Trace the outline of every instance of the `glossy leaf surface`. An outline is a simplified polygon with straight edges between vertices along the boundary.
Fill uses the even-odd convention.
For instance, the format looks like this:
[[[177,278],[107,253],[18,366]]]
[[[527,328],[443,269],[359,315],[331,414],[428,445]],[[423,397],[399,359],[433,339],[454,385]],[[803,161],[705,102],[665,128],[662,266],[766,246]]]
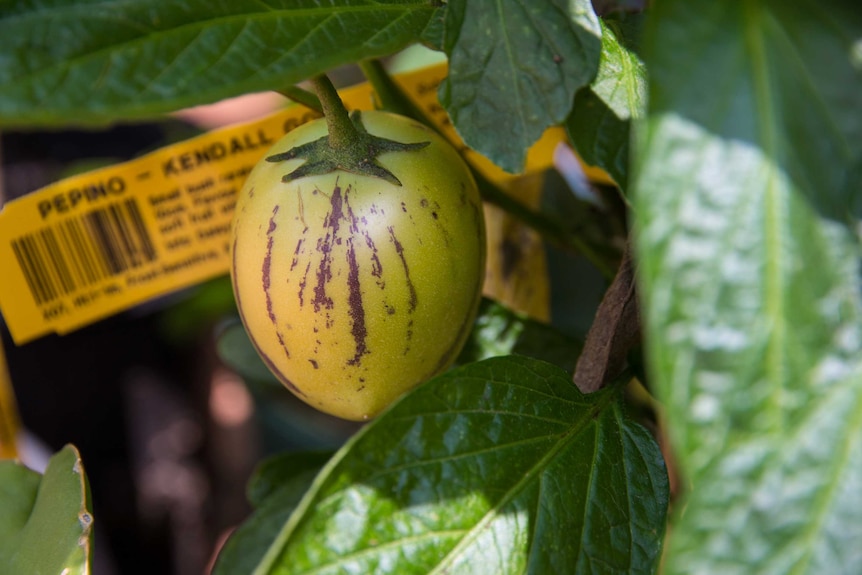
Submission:
[[[667,501],[667,477],[659,449],[645,429],[623,417],[615,389],[583,397],[565,372],[549,364],[525,358],[495,358],[453,370],[416,389],[360,432],[327,464],[254,573],[537,573],[596,572],[653,573],[659,559]]]
[[[857,211],[860,183],[854,169],[862,155],[862,14],[854,2],[670,1],[656,3],[643,46],[651,80],[648,117],[639,134],[635,210],[651,369],[658,393],[666,405],[669,430],[690,490],[685,509],[672,529],[666,559],[667,573],[862,573],[862,352],[858,237],[846,224]]]
[[[140,118],[250,92],[281,88],[359,59],[387,55],[417,41],[436,9],[427,0],[279,0],[268,2],[188,0],[176,3],[157,0],[100,1],[51,0],[44,2],[4,2],[0,10],[0,123],[10,125],[108,122],[122,118]]]
[[[569,372],[573,370],[582,346],[582,342],[566,335],[552,327],[515,312],[496,301],[483,297],[474,327],[456,363],[461,365],[493,357],[515,354],[542,360],[558,366]]]

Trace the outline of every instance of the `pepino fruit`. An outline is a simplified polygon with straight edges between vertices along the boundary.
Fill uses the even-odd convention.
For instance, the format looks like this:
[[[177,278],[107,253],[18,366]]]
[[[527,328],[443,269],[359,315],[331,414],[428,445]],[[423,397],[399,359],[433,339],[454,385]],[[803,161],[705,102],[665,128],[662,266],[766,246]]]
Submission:
[[[232,232],[232,279],[236,300],[250,338],[269,368],[295,395],[320,410],[346,419],[361,420],[373,417],[404,392],[447,368],[455,359],[473,324],[484,278],[485,238],[481,201],[472,176],[458,153],[439,135],[411,119],[382,112],[366,112],[354,123],[363,138],[351,144],[359,170],[310,148],[325,144],[328,128],[324,120],[313,121],[285,135],[253,170],[239,195]]]

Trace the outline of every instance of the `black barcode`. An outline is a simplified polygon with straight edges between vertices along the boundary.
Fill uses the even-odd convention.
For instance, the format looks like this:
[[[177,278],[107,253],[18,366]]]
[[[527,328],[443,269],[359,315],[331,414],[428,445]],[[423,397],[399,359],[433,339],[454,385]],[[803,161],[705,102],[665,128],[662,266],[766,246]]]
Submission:
[[[109,277],[117,275],[155,260],[156,254],[135,199],[128,199],[36,231],[13,240],[12,247],[36,303],[43,304]]]

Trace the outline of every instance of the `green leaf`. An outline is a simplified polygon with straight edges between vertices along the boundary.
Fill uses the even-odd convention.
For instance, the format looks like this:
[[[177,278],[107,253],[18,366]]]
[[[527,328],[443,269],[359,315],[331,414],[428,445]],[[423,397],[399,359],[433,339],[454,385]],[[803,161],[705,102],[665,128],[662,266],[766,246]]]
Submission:
[[[666,474],[660,450],[646,430],[622,416],[618,390],[610,389],[588,396],[580,395],[567,374],[555,366],[527,358],[495,358],[453,370],[419,387],[358,433],[325,467],[254,573],[452,573],[550,573],[583,572],[654,573],[660,553],[668,495]]]
[[[542,134],[547,127],[562,123],[571,109],[575,92],[594,78],[601,48],[600,27],[589,0],[502,0],[492,3],[451,0],[447,5],[445,20],[444,49],[449,57],[449,76],[440,86],[440,99],[463,141],[508,172],[520,172],[524,166],[526,151]]]
[[[44,2],[5,2],[0,9],[0,38],[4,39],[0,56],[0,124],[17,125],[108,122],[113,119],[146,117],[249,92],[279,88],[360,59],[387,55],[416,42],[436,9],[426,0],[334,0],[324,3],[313,0],[275,0],[267,3],[243,1],[234,2],[135,0],[120,2],[51,0]]]
[[[308,473],[315,475],[332,456],[332,452],[325,451],[319,452],[308,452],[286,453],[270,457],[259,464],[249,483],[247,491],[249,501],[254,507],[259,507],[274,493],[300,475]]]
[[[862,216],[862,152],[862,100],[859,96],[859,84],[862,73],[862,42],[860,32],[862,14],[853,0],[834,0],[828,3],[806,0],[784,3],[759,0],[746,9],[740,0],[717,5],[703,1],[681,8],[673,2],[666,8],[671,12],[682,12],[662,30],[660,38],[653,33],[649,43],[664,46],[670,64],[651,71],[651,105],[654,112],[675,114],[707,128],[720,137],[766,149],[770,159],[792,180],[792,185],[821,213],[842,222]],[[708,11],[700,15],[694,7],[703,6]],[[738,87],[733,89],[724,79],[733,80]]]
[[[439,52],[443,52],[443,40],[445,32],[445,21],[446,5],[444,4],[429,20],[427,25],[421,35],[421,40],[424,45],[431,49]]]
[[[690,493],[673,529],[666,558],[666,573],[861,573],[862,561],[862,349],[858,237],[842,223],[860,190],[840,187],[862,155],[862,15],[855,2],[669,0],[655,4],[643,45],[651,81],[647,119],[638,131],[634,204],[650,366],[656,390],[666,405],[669,432]]]
[[[221,551],[214,568],[213,575],[230,575],[251,573],[274,543],[274,539],[313,482],[314,478],[332,453],[292,453],[275,456],[262,463],[256,471],[249,484],[249,499],[257,509],[230,537]]]
[[[42,476],[38,473],[16,462],[8,460],[0,460],[0,503],[3,509],[3,513],[0,517],[0,564],[8,564],[7,549],[3,542],[7,542],[17,535],[25,525],[32,511]]]
[[[0,573],[89,574],[91,569],[92,529],[93,522],[89,489],[79,454],[73,446],[68,445],[52,457],[43,476],[13,461],[0,461],[0,536]]]
[[[624,35],[624,30],[633,31],[640,19],[630,16],[626,27],[618,20],[610,19],[602,20],[602,51],[597,74],[591,85],[578,91],[572,112],[566,122],[566,128],[571,140],[581,156],[587,163],[600,167],[610,174],[623,190],[628,188],[630,121],[643,116],[646,103],[646,69],[637,54],[631,50],[633,38]]]
[[[474,327],[460,354],[456,363],[462,365],[492,357],[516,354],[531,357],[552,363],[562,368],[569,373],[573,371],[583,343],[564,334],[552,327],[517,313],[491,299],[483,298]]]

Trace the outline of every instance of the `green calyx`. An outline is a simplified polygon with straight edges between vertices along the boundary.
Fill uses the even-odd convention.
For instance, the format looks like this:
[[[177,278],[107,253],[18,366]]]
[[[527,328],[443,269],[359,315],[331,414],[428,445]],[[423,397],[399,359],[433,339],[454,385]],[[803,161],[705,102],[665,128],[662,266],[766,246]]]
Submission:
[[[303,177],[330,173],[336,170],[341,170],[360,175],[377,177],[397,186],[401,186],[400,180],[388,170],[378,163],[377,158],[382,154],[388,152],[407,152],[419,150],[429,145],[431,142],[403,143],[369,134],[362,124],[360,112],[355,110],[349,117],[351,128],[347,128],[343,123],[334,129],[331,115],[326,115],[330,128],[328,135],[285,152],[267,157],[266,161],[275,163],[295,159],[306,159],[305,163],[281,178],[286,183]]]
[[[407,152],[422,149],[431,142],[426,142],[406,144],[371,135],[364,129],[359,111],[349,115],[331,81],[324,74],[311,79],[316,92],[327,123],[328,135],[283,153],[270,156],[265,159],[270,162],[279,162],[294,159],[306,159],[305,163],[282,178],[283,182],[287,183],[302,177],[327,174],[337,170],[342,170],[356,174],[380,178],[394,185],[402,186],[397,177],[378,163],[377,158],[385,152]]]

